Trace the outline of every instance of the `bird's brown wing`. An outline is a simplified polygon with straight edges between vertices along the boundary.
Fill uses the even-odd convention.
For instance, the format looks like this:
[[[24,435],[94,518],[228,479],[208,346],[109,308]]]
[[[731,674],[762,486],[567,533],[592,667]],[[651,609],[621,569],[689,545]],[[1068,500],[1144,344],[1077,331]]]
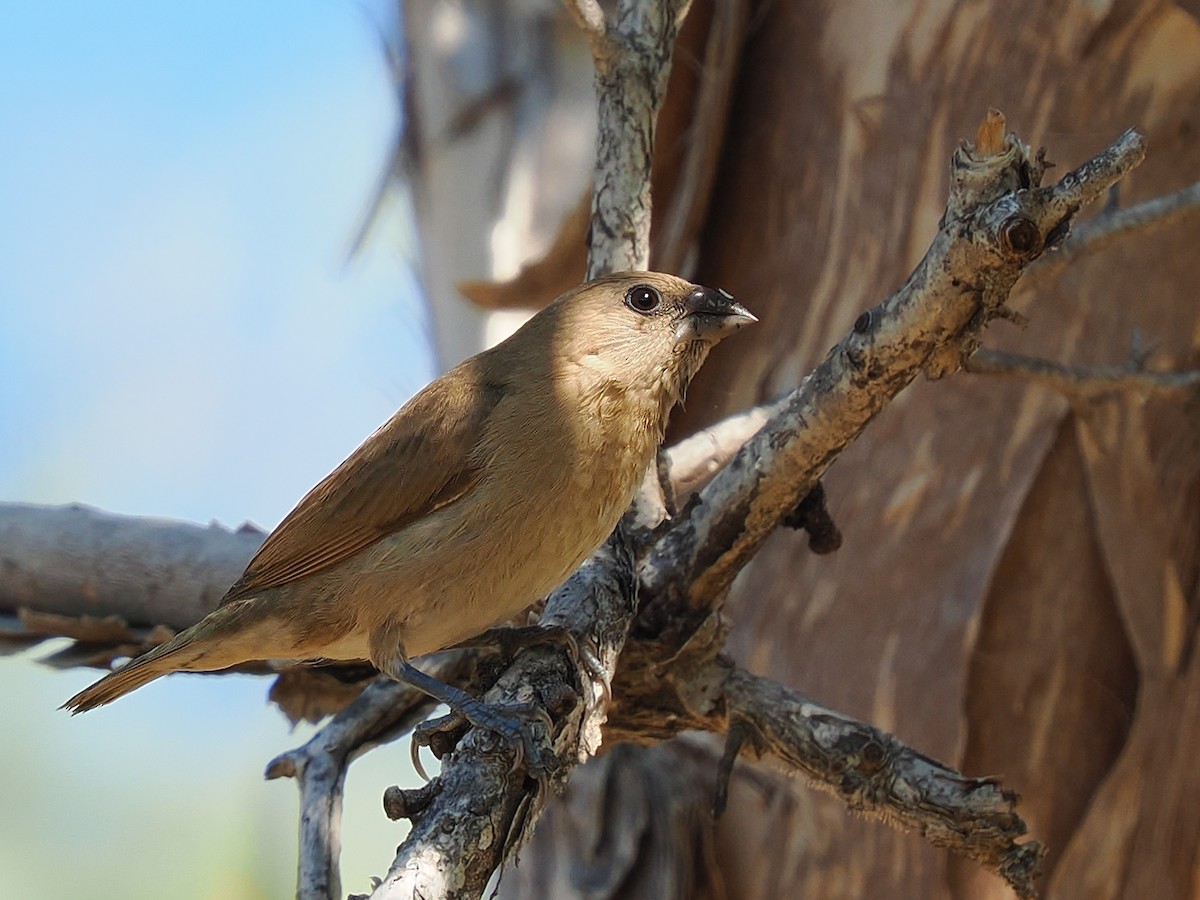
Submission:
[[[502,387],[486,384],[468,364],[449,373],[418,394],[325,479],[315,486],[268,537],[243,574],[221,601],[226,603],[314,574],[345,560],[388,535],[468,494],[481,477],[483,462],[474,455],[488,417],[502,396]]]

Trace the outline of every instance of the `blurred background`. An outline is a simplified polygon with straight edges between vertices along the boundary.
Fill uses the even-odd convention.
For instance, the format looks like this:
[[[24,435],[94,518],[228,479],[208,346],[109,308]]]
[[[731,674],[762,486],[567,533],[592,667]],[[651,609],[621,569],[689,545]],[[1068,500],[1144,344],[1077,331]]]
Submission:
[[[349,252],[392,148],[398,112],[382,39],[395,9],[378,0],[180,4],[116,0],[102,4],[18,4],[7,9],[0,35],[0,127],[5,137],[0,170],[0,500],[42,503],[84,502],[114,512],[273,527],[301,496],[432,375],[427,317],[402,249],[412,244],[401,215],[390,214],[358,255]],[[261,780],[266,761],[308,737],[264,703],[269,679],[173,677],[96,714],[70,718],[56,707],[97,675],[89,670],[54,671],[34,663],[50,646],[0,662],[0,898],[247,898],[291,896],[295,886],[296,786]],[[347,891],[366,891],[404,833],[381,813],[383,787],[412,777],[405,748],[386,748],[355,764],[348,780],[342,879]]]

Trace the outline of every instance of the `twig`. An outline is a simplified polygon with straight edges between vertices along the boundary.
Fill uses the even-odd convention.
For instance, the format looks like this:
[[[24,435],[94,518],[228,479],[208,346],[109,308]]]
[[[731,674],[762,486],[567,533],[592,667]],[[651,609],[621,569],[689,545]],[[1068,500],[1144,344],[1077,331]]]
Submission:
[[[1200,385],[1200,370],[1174,372],[1146,371],[1137,359],[1121,365],[1099,366],[1072,366],[1043,359],[988,349],[980,349],[968,361],[966,368],[970,373],[1021,377],[1056,390],[1073,400],[1084,400],[1119,391],[1129,391],[1146,395],[1154,393],[1194,390]]]
[[[1030,268],[1029,277],[1035,281],[1053,276],[1083,255],[1103,251],[1118,241],[1134,233],[1167,226],[1175,223],[1183,216],[1200,212],[1200,181],[1173,193],[1154,198],[1125,209],[1107,212],[1081,225],[1069,236],[1057,253],[1047,255]]]
[[[675,41],[689,0],[621,0],[614,25],[607,27],[607,40],[598,48],[594,39],[598,117],[595,181],[587,275],[589,279],[616,271],[647,268],[649,257],[651,196],[650,189],[656,119],[665,93]],[[572,9],[578,4],[590,6],[589,0],[575,0]]]
[[[1016,843],[1027,831],[1015,810],[1016,794],[1001,789],[994,779],[970,778],[908,747],[893,736],[822,705],[794,689],[744,670],[721,653],[723,630],[710,615],[694,633],[671,633],[654,641],[630,641],[607,731],[610,739],[665,740],[686,732],[705,731],[729,736],[725,757],[719,766],[716,803],[720,808],[723,772],[732,764],[729,748],[758,757],[773,757],[790,772],[801,771],[815,786],[839,796],[848,807],[920,834],[929,842],[976,861],[1007,880],[1021,896],[1034,896],[1032,884],[1044,848],[1037,842]]]
[[[410,730],[427,716],[436,703],[408,686],[388,679],[377,679],[302,746],[278,756],[268,764],[265,773],[267,779],[290,777],[298,779],[300,794],[300,844],[297,900],[328,900],[341,896],[338,860],[340,852],[340,826],[345,774],[350,762],[374,747],[387,742]],[[435,667],[438,678],[457,678],[462,676],[461,656]]]
[[[661,470],[668,479],[675,496],[683,501],[702,488],[735,456],[745,442],[783,408],[783,401],[779,401],[740,412],[688,437],[664,451]]]
[[[1016,794],[1001,789],[994,779],[969,778],[907,746],[893,736],[822,705],[794,689],[744,670],[721,653],[724,631],[710,616],[692,633],[671,632],[655,640],[634,640],[628,645],[607,732],[610,739],[665,740],[686,732],[705,731],[728,736],[725,756],[718,767],[716,806],[722,805],[722,780],[732,761],[729,750],[777,759],[790,772],[801,771],[815,786],[837,795],[849,808],[919,833],[929,842],[976,861],[1008,880],[1021,896],[1034,896],[1032,884],[1043,849],[1038,842],[1017,843],[1027,829],[1015,810]]]
[[[1017,794],[1001,789],[993,778],[970,778],[902,744],[893,736],[817,704],[801,694],[739,668],[729,669],[721,697],[726,716],[754,727],[760,748],[807,776],[812,784],[836,794],[848,807],[920,834],[930,843],[969,857],[1004,878],[1022,898],[1036,897],[1033,882],[1045,850],[1038,841],[1016,842],[1027,833],[1025,824],[1015,810]]]

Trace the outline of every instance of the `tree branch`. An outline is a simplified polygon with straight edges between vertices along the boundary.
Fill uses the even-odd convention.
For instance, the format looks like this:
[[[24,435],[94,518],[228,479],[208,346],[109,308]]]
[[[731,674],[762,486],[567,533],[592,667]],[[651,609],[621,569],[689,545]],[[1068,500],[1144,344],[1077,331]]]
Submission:
[[[799,693],[738,668],[729,669],[722,696],[728,720],[751,723],[764,751],[805,774],[812,784],[836,794],[849,808],[881,819],[903,829],[916,831],[932,844],[966,856],[1003,877],[1021,898],[1036,897],[1033,880],[1046,849],[1037,841],[1015,842],[1026,833],[1026,825],[1015,811],[1017,794],[1001,789],[994,778],[970,778],[910,748],[890,735],[821,706]]]
[[[1200,181],[1173,193],[1151,199],[1127,208],[1107,211],[1080,226],[1064,243],[1058,253],[1045,257],[1031,267],[1029,275],[1033,282],[1055,275],[1071,263],[1086,255],[1104,251],[1118,241],[1132,234],[1175,224],[1185,216],[1200,212]]]
[[[946,216],[925,257],[901,289],[859,319],[773,419],[751,439],[703,491],[689,516],[659,542],[642,573],[651,594],[683,591],[689,604],[707,607],[722,597],[734,578],[788,512],[805,496],[836,456],[890,400],[922,371],[935,378],[957,370],[977,345],[982,326],[1006,313],[1005,302],[1020,273],[1037,257],[1063,240],[1078,209],[1093,201],[1145,156],[1144,138],[1130,130],[1113,145],[1051,187],[1037,189],[1041,170],[1011,135],[1005,153],[978,160],[964,147],[954,155],[952,189]],[[1023,177],[1031,180],[1028,189],[1017,189]]]
[[[247,524],[232,532],[214,522],[207,527],[161,519],[115,515],[78,504],[59,507],[45,507],[26,504],[0,504],[0,611],[27,608],[70,617],[115,615],[132,625],[162,625],[178,630],[193,624],[214,608],[264,539],[265,533]]]
[[[690,0],[620,0],[615,24],[607,26],[607,40],[599,44],[592,38],[596,70],[598,121],[595,174],[587,276],[588,280],[617,271],[648,268],[651,212],[651,172],[656,122],[666,89],[674,44]],[[590,0],[571,0],[569,7],[591,6]]]
[[[1145,369],[1141,360],[1135,358],[1122,365],[1100,366],[1072,366],[1043,359],[981,348],[967,362],[966,369],[973,374],[1004,375],[1024,378],[1053,389],[1078,402],[1118,391],[1128,391],[1143,394],[1193,390],[1200,386],[1200,370],[1173,372],[1151,371]]]
[[[297,900],[326,900],[342,895],[338,862],[340,851],[340,827],[345,775],[351,762],[374,747],[391,741],[410,730],[428,715],[436,703],[407,686],[388,679],[377,679],[302,746],[277,757],[268,764],[265,773],[267,779],[290,777],[298,779],[300,792],[300,844]],[[438,678],[459,678],[465,674],[458,665],[444,663],[434,668]]]

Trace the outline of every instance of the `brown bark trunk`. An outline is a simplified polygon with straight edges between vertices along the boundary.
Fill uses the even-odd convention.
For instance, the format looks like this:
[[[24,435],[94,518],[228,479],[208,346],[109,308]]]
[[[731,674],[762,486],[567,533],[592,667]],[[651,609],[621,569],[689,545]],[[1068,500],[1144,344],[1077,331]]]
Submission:
[[[1151,404],[1152,416],[1134,416],[1120,400],[1080,413],[1043,388],[960,374],[945,383],[914,385],[835,466],[825,484],[845,542],[834,557],[812,557],[795,534],[780,533],[744,575],[729,605],[734,650],[750,667],[802,689],[974,774],[997,774],[1020,793],[1032,833],[1051,844],[1043,883],[1057,897],[1197,897],[1197,784],[1195,780],[1197,682],[1195,673],[1197,493],[1194,410],[1177,403]],[[1003,109],[1017,130],[1069,167],[1129,124],[1148,130],[1151,152],[1121,205],[1185,186],[1200,173],[1195,133],[1200,92],[1200,25],[1172,4],[928,5],[777,3],[760,7],[744,48],[721,170],[701,248],[698,281],[730,287],[768,324],[721,348],[689,395],[687,429],[793,385],[860,312],[905,279],[942,209],[948,153],[989,105]],[[718,855],[732,897],[1007,897],[1003,884],[908,837],[851,817],[834,801],[781,778],[770,792],[738,782],[718,833]],[[1195,360],[1199,222],[1194,218],[1166,232],[1139,235],[1022,293],[1017,303],[1034,321],[1023,333],[994,328],[987,339],[1027,353],[1075,363],[1120,362],[1136,328],[1149,336],[1163,365],[1185,365]]]

